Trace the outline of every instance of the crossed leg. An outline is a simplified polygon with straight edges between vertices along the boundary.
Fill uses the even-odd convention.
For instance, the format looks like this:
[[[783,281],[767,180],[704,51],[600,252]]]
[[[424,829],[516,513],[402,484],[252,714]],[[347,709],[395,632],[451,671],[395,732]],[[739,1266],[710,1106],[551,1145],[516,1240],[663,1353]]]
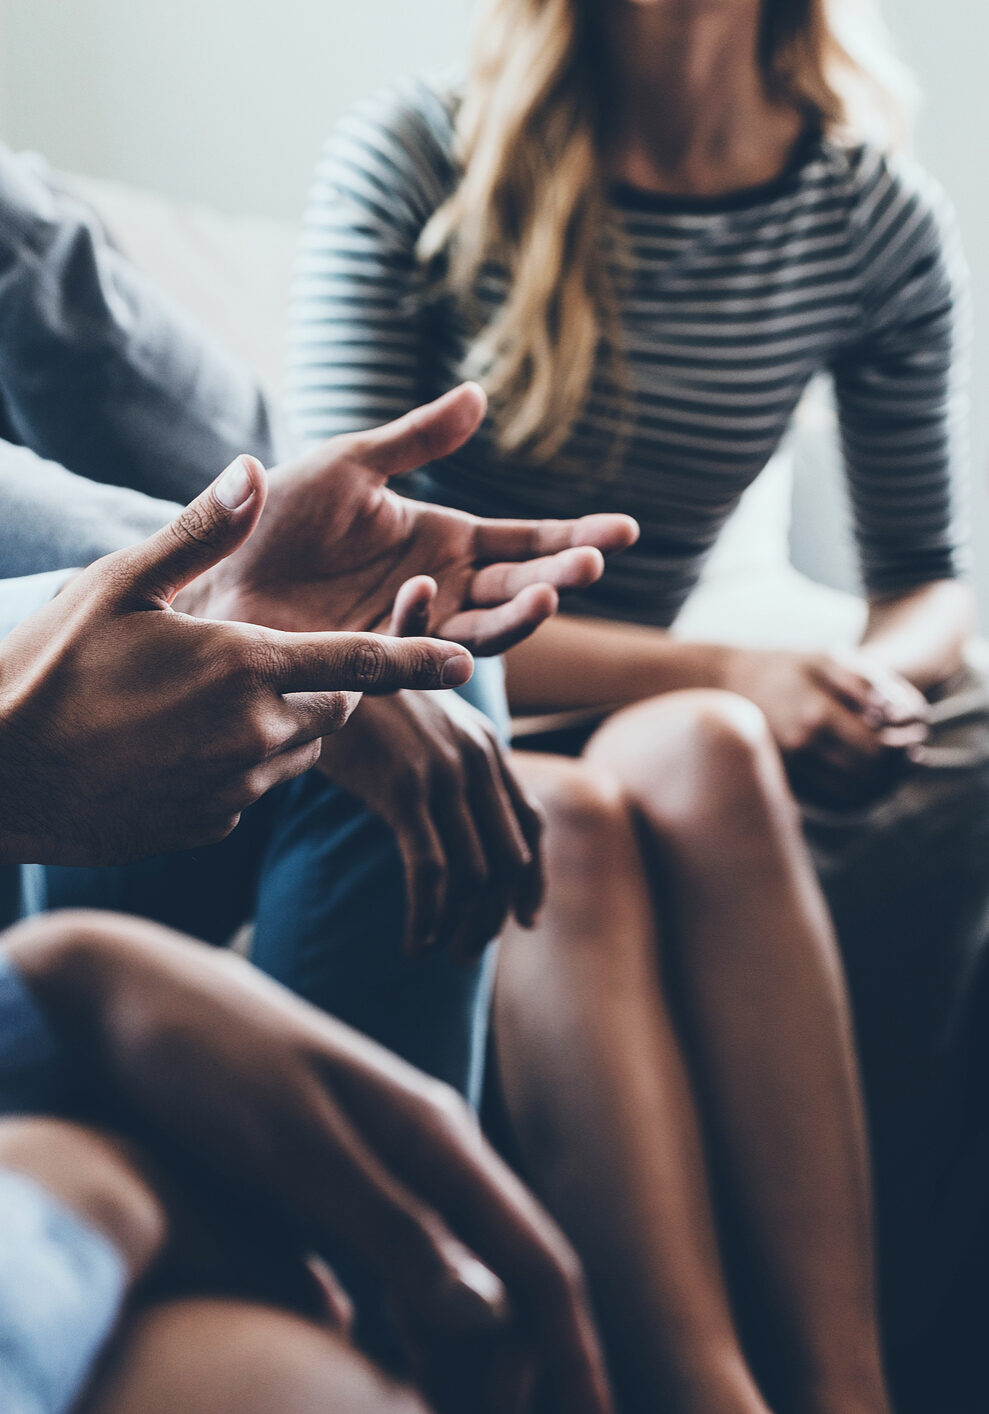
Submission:
[[[508,936],[499,968],[495,1027],[505,1095],[531,1175],[584,1255],[630,1410],[654,1409],[663,1398],[676,1414],[763,1414],[768,1406],[751,1373],[734,1318],[715,1214],[723,1192],[741,1221],[775,1324],[782,1407],[811,1414],[885,1414],[888,1408],[879,1350],[866,1141],[849,1013],[834,934],[806,852],[778,753],[756,708],[727,694],[682,692],[618,713],[593,738],[581,762],[521,757],[520,765],[546,809],[550,894],[537,933]],[[655,902],[657,881],[664,901],[661,929]]]

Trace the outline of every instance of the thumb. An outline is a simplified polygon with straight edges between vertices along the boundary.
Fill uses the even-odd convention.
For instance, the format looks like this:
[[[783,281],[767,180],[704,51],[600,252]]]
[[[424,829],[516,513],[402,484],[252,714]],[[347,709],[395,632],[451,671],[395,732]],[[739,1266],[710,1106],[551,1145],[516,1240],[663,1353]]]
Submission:
[[[266,473],[258,459],[244,455],[232,462],[216,480],[167,525],[127,553],[129,588],[149,597],[171,601],[180,589],[238,548],[252,532],[263,509],[267,491]]]
[[[483,420],[487,405],[486,395],[479,385],[469,382],[460,385],[432,402],[416,408],[391,423],[354,436],[354,453],[366,466],[386,478],[405,473],[452,454],[473,436]]]

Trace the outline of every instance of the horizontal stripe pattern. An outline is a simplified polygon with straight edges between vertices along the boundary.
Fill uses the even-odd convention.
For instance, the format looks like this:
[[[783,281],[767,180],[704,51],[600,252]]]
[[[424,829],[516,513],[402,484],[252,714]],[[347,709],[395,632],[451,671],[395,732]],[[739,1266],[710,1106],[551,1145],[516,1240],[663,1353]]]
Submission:
[[[811,134],[778,181],[722,201],[677,200],[616,187],[611,210],[623,233],[622,324],[625,384],[620,394],[599,375],[557,467],[529,467],[499,457],[487,427],[463,451],[408,478],[404,490],[482,515],[557,516],[620,508],[641,520],[641,542],[613,563],[601,584],[568,602],[572,609],[666,626],[677,614],[728,514],[777,449],[810,378],[826,372],[833,382],[865,584],[873,594],[890,594],[958,573],[964,562],[966,298],[964,265],[945,198],[912,164],[891,161],[870,147],[848,148]],[[431,292],[413,253],[422,228],[458,181],[452,153],[456,94],[415,81],[354,111],[333,134],[321,158],[310,197],[293,291],[287,382],[290,416],[305,442],[376,424],[444,391],[459,380],[471,330],[452,300]],[[505,274],[489,266],[478,281],[477,307],[493,313],[505,296]]]

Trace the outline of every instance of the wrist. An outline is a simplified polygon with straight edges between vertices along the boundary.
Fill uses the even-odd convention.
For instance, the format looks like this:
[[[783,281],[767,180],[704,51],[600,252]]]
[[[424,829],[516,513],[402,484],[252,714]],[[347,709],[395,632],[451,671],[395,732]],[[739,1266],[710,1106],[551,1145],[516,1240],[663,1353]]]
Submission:
[[[748,683],[749,671],[755,650],[731,645],[718,644],[709,646],[706,661],[707,685],[718,690],[748,696]]]

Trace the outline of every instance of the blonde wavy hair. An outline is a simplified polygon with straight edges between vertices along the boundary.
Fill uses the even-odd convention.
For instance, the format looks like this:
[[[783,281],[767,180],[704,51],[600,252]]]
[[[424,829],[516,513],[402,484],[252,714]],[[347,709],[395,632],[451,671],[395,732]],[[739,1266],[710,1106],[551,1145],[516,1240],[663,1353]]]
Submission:
[[[442,283],[477,325],[463,372],[483,382],[490,398],[497,444],[505,455],[541,464],[557,456],[580,413],[596,373],[620,388],[622,365],[614,271],[621,268],[620,242],[609,221],[606,182],[600,157],[606,137],[605,77],[600,66],[599,9],[604,0],[484,0],[479,12],[467,86],[457,117],[455,156],[462,175],[457,189],[426,225],[417,254],[428,267],[442,269]],[[912,91],[907,74],[893,57],[875,0],[764,0],[760,50],[768,94],[815,117],[831,135],[893,143],[903,136]],[[508,274],[507,297],[486,323],[474,294],[489,264]]]

